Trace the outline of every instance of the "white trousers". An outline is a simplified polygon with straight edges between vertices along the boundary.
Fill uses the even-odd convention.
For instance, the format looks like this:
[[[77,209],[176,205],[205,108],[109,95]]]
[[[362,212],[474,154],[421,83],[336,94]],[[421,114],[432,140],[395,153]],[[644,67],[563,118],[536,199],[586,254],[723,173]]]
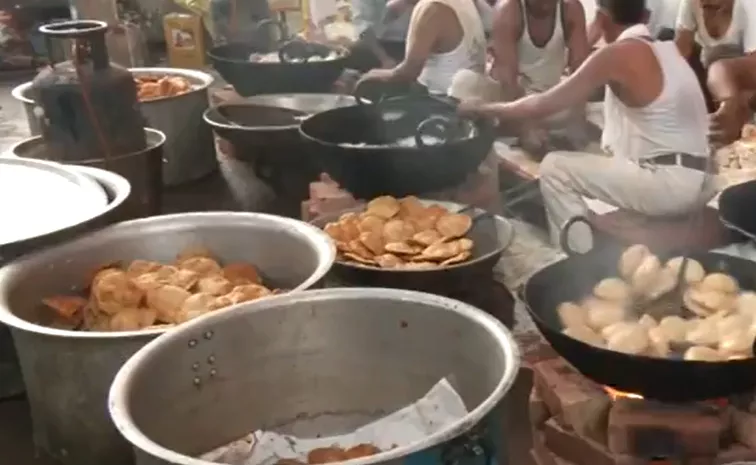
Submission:
[[[657,165],[653,166],[642,165],[623,157],[612,157],[579,152],[552,152],[545,157],[540,166],[540,187],[546,209],[552,243],[558,246],[561,228],[567,220],[574,216],[588,214],[588,208],[582,196],[591,197],[623,209],[627,209],[651,216],[682,215],[706,204],[716,193],[715,177],[700,171],[678,166]],[[574,250],[585,251],[591,247],[591,237],[587,227],[579,224],[570,230],[569,243]]]

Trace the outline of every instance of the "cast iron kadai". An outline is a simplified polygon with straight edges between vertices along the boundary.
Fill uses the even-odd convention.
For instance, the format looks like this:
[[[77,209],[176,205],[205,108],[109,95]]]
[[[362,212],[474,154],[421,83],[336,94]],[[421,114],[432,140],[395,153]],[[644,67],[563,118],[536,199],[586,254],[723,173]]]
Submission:
[[[461,184],[470,173],[474,172],[489,154],[495,137],[494,125],[490,120],[479,118],[474,119],[459,117],[452,99],[426,95],[391,98],[376,103],[336,109],[316,114],[304,120],[300,127],[301,134],[313,147],[312,153],[316,154],[324,171],[356,198],[369,199],[382,195],[400,197],[435,192]]]
[[[537,327],[556,352],[587,377],[598,383],[624,392],[642,395],[646,398],[669,402],[686,402],[713,399],[750,391],[756,387],[756,358],[718,362],[687,361],[625,354],[595,347],[562,334],[562,327],[556,308],[561,302],[578,301],[592,293],[592,289],[601,279],[617,275],[617,265],[624,248],[620,246],[606,245],[581,254],[566,248],[568,258],[548,266],[534,274],[522,289],[521,296]],[[690,258],[698,260],[708,273],[722,272],[734,276],[742,289],[756,291],[756,262],[723,254],[708,252],[688,254]],[[654,251],[661,260],[672,258],[669,254]],[[565,235],[569,225],[562,232],[562,243],[565,244]]]
[[[718,202],[718,208],[720,219],[723,225],[729,229],[744,236],[749,240],[756,243],[756,216],[753,215],[753,206],[756,199],[756,180],[751,180],[743,183],[730,186],[724,189],[720,195]]]
[[[271,19],[258,22],[257,27],[258,40],[253,43],[234,42],[212,48],[208,55],[213,66],[227,82],[233,86],[237,93],[243,96],[288,92],[295,93],[324,93],[330,91],[335,81],[339,78],[345,67],[348,57],[348,52],[345,48],[316,43],[306,42],[300,39],[286,40],[281,23]],[[267,42],[260,35],[268,32],[270,26],[279,29],[281,39],[273,51],[261,45]],[[280,62],[252,62],[249,57],[254,54],[265,54],[277,51]],[[335,59],[311,60],[315,56],[326,57],[334,52],[339,55]]]
[[[356,99],[350,95],[328,94],[271,94],[248,97],[238,103],[224,103],[206,110],[203,117],[219,137],[229,142],[233,149],[233,158],[252,165],[256,176],[268,185],[282,201],[283,214],[299,217],[301,213],[301,202],[309,198],[309,183],[317,179],[321,171],[314,157],[310,156],[299,132],[300,121],[311,114],[329,109],[354,105]]]
[[[474,241],[473,254],[470,259],[464,262],[435,269],[409,270],[385,269],[337,260],[332,267],[331,276],[341,283],[351,286],[363,286],[393,288],[424,291],[444,295],[450,295],[462,288],[468,288],[471,282],[483,281],[487,282],[492,280],[493,268],[499,260],[503,251],[510,245],[514,237],[514,229],[506,219],[497,215],[493,215],[481,209],[450,202],[422,200],[425,205],[438,204],[453,212],[459,212],[473,217],[473,226],[466,236]],[[333,214],[320,216],[311,222],[322,230],[328,223],[336,221],[343,213],[364,211],[365,207],[361,206]]]

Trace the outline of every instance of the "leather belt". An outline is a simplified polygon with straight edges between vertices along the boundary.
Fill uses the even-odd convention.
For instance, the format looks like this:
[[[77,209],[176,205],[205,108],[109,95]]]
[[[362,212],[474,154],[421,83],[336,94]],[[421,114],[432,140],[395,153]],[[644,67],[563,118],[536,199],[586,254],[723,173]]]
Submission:
[[[653,165],[680,166],[704,172],[707,171],[709,161],[708,157],[701,157],[683,153],[670,153],[642,160],[645,162]]]

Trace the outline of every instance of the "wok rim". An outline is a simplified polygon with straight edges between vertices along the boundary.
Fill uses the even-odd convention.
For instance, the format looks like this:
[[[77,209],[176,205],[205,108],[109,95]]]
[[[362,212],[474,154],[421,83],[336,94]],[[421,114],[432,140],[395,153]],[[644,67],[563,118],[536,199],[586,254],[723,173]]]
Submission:
[[[170,222],[177,220],[200,220],[210,223],[217,218],[235,218],[243,220],[260,219],[286,225],[308,240],[321,258],[320,262],[306,280],[285,294],[296,294],[311,287],[326,276],[335,262],[336,250],[334,243],[325,232],[307,223],[289,218],[275,215],[253,212],[213,211],[169,214],[153,216],[117,223],[98,230],[81,235],[73,239],[36,252],[25,255],[0,268],[0,283],[4,282],[14,275],[21,268],[44,265],[49,257],[57,254],[61,247],[83,244],[90,240],[109,236],[114,230],[138,228],[143,225],[155,222]],[[77,339],[100,340],[135,339],[146,337],[152,337],[166,333],[180,327],[186,323],[160,328],[131,331],[81,331],[57,329],[28,321],[15,315],[10,307],[8,287],[0,286],[0,321],[14,330],[19,330],[39,335]],[[223,308],[223,311],[236,307]]]
[[[561,264],[565,266],[562,262],[575,257],[566,257],[565,259],[554,262],[539,270],[528,278],[523,288],[522,299],[528,312],[538,326],[542,326],[560,334],[579,344],[585,349],[605,355],[610,354],[614,357],[618,356],[622,359],[635,362],[642,362],[653,361],[654,364],[665,365],[678,369],[682,366],[691,367],[691,371],[697,367],[726,366],[750,365],[756,363],[756,355],[745,359],[729,360],[712,362],[678,359],[660,358],[643,355],[633,355],[594,346],[561,333],[563,328],[556,328],[544,321],[540,314],[533,309],[529,300],[531,282],[544,274],[554,266]],[[720,259],[735,259],[746,260],[739,257],[720,253],[708,251],[697,255],[705,254],[714,256]],[[541,334],[548,341],[549,337],[539,328]],[[556,307],[550,311],[556,315]],[[559,356],[566,359],[562,354],[558,352]],[[752,263],[756,269],[756,262]]]
[[[433,304],[466,317],[480,324],[498,341],[505,360],[502,376],[488,396],[463,418],[432,434],[401,448],[391,449],[372,456],[340,462],[352,465],[370,465],[402,458],[446,442],[470,430],[481,421],[502,401],[507,392],[511,390],[521,366],[519,346],[510,330],[494,317],[471,305],[449,298],[416,291],[385,288],[330,288],[332,289],[309,290],[295,294],[275,296],[267,299],[239,304],[228,308],[238,314],[244,311],[248,314],[267,311],[277,311],[282,304],[319,300],[333,300],[332,297],[358,302],[365,297],[386,298],[386,301],[409,301],[426,304]],[[188,322],[177,331],[170,332],[159,338],[152,340],[130,357],[119,370],[112,383],[108,395],[108,410],[112,421],[123,437],[133,446],[157,458],[181,465],[218,465],[218,462],[211,462],[179,453],[162,446],[149,438],[136,426],[129,409],[130,402],[128,398],[134,383],[133,373],[139,370],[139,364],[158,350],[161,345],[171,340],[183,338],[194,329],[212,322],[233,317],[230,312],[221,312]],[[355,305],[355,311],[361,311],[361,306]]]
[[[460,148],[470,144],[483,142],[487,145],[492,145],[496,138],[493,124],[484,118],[474,118],[464,117],[463,119],[469,120],[479,133],[468,138],[454,139],[438,145],[430,145],[423,147],[407,147],[392,145],[370,145],[366,146],[352,145],[345,143],[336,143],[313,136],[305,130],[307,125],[317,118],[329,117],[332,113],[353,110],[355,106],[370,106],[374,107],[389,104],[401,104],[401,100],[388,100],[374,103],[370,102],[349,107],[334,108],[310,115],[302,120],[299,125],[299,134],[307,141],[327,148],[350,151],[355,150],[363,152],[383,153],[390,152],[421,153],[431,153],[440,149],[447,149]]]
[[[342,261],[338,259],[338,252],[334,261],[334,266],[339,266],[353,270],[379,272],[388,272],[402,274],[421,273],[428,274],[456,270],[468,267],[489,260],[496,258],[497,263],[503,253],[513,243],[515,236],[515,229],[511,222],[501,215],[495,214],[490,214],[498,226],[503,224],[508,230],[507,239],[503,241],[497,239],[497,245],[496,249],[492,251],[473,259],[443,267],[431,269],[390,269],[356,263]],[[347,209],[328,215],[313,219],[309,223],[322,230],[317,224],[320,220],[325,220],[332,217],[337,218],[346,213],[363,211],[366,204]],[[419,200],[425,204],[438,204],[448,208],[454,206],[457,210],[469,206],[458,202],[440,201],[436,201],[429,199],[419,198]],[[475,207],[476,212],[480,211],[484,214],[489,213],[481,208]]]
[[[238,58],[229,58],[221,56],[217,54],[217,50],[228,49],[237,46],[251,47],[251,45],[245,42],[235,41],[212,47],[207,53],[208,57],[215,61],[228,64],[241,65],[266,66],[272,67],[297,67],[327,64],[342,63],[348,59],[351,52],[347,47],[322,44],[328,47],[333,51],[339,53],[339,57],[329,60],[325,60],[310,62],[292,62],[288,63],[276,62],[254,62]]]

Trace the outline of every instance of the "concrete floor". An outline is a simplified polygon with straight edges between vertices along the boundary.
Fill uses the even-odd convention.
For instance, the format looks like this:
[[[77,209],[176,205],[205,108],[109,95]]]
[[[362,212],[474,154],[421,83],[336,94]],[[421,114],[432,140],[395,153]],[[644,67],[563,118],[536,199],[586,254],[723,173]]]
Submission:
[[[269,195],[248,170],[237,163],[222,163],[220,173],[182,188],[169,190],[164,197],[167,211],[210,210],[256,210],[263,208]],[[0,465],[55,465],[49,458],[35,454],[31,437],[31,427],[27,405],[23,398],[0,401]],[[529,465],[530,433],[527,410],[527,399],[531,383],[529,370],[522,370],[522,374],[507,399],[508,440],[511,456],[510,464]],[[0,152],[8,149],[12,144],[29,136],[23,108],[10,95],[10,91],[18,82],[0,82]],[[543,239],[537,231],[521,225],[517,232],[518,239],[512,247],[517,249],[514,259],[527,262],[525,268],[513,270],[510,260],[507,269],[502,271],[504,282],[513,287],[520,283],[525,275],[533,271],[532,254],[540,254],[542,261],[550,261],[554,257],[543,247]],[[532,323],[520,304],[516,310],[517,324],[514,331],[516,336],[531,340],[534,330]],[[243,189],[238,188],[238,184],[244,184]]]

